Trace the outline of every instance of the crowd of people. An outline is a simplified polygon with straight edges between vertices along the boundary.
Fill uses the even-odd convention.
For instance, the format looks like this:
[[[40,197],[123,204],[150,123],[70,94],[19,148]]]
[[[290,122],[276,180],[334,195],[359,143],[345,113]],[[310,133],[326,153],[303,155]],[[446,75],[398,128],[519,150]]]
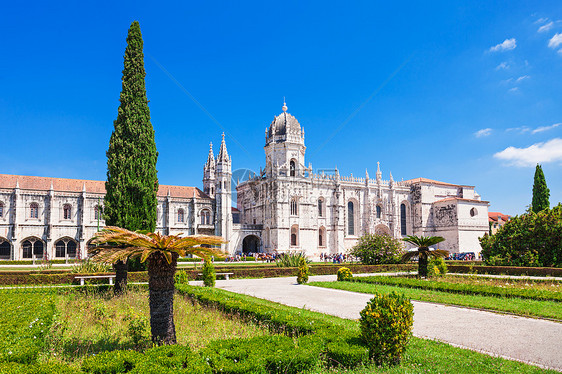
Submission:
[[[320,261],[325,263],[330,262],[340,264],[346,262],[348,262],[353,263],[356,259],[351,255],[343,253],[338,253],[334,254],[328,253],[321,253],[320,256]]]

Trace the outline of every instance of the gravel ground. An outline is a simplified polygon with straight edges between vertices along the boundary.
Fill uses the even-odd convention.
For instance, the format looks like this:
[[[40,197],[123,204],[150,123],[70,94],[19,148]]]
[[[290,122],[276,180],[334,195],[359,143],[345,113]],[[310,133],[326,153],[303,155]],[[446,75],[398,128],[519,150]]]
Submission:
[[[488,354],[525,362],[543,367],[562,371],[562,324],[546,320],[520,317],[432,303],[414,301],[414,336],[436,340]],[[300,285],[296,284],[295,277],[283,278],[218,280],[216,287],[269,300],[291,306],[304,308],[349,319],[358,319],[360,312],[371,297],[367,294]],[[310,281],[331,281],[336,280],[334,275],[310,277]]]

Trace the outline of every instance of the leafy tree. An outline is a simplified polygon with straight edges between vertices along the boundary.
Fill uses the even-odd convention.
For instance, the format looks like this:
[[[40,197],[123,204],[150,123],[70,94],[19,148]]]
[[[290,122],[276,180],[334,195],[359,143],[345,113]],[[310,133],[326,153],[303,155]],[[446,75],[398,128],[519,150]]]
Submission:
[[[106,225],[122,227],[134,231],[141,230],[153,232],[156,226],[158,183],[156,165],[158,156],[146,93],[143,47],[143,42],[139,23],[135,20],[129,28],[125,53],[121,92],[117,118],[114,122],[114,130],[111,136],[107,156],[107,176],[104,212]],[[116,272],[116,284],[115,291],[118,295],[127,284],[127,263],[118,263],[114,265]]]
[[[209,259],[205,259],[204,262],[202,269],[203,279],[204,286],[209,287],[215,287],[216,281],[216,273],[215,268],[211,261]]]
[[[403,243],[398,239],[386,235],[370,234],[366,234],[361,237],[356,245],[351,249],[350,254],[361,259],[361,263],[369,265],[386,264],[391,264],[400,262],[400,257],[404,249]]]
[[[417,251],[407,251],[402,257],[403,260],[410,260],[417,257],[418,259],[418,276],[423,277],[427,277],[428,273],[428,257],[444,257],[448,256],[449,252],[445,250],[430,250],[430,246],[437,244],[446,240],[442,237],[436,236],[427,237],[421,236],[408,236],[402,239],[402,240],[418,247]]]
[[[562,266],[562,205],[561,204],[551,209],[545,209],[535,213],[531,212],[520,216],[512,217],[495,235],[486,235],[479,240],[483,249],[481,253],[486,263],[490,265],[513,266],[535,266],[558,267]]]
[[[222,255],[220,250],[210,247],[206,247],[202,245],[219,245],[224,242],[221,237],[200,235],[182,237],[175,235],[164,236],[159,233],[148,233],[144,234],[117,227],[106,227],[101,231],[97,233],[92,242],[98,246],[89,248],[93,261],[108,263],[114,263],[132,258],[140,258],[141,263],[148,262],[149,286],[150,322],[153,343],[160,345],[165,344],[176,344],[176,338],[173,314],[173,299],[175,291],[174,280],[178,257],[192,254],[205,258],[211,255]]]
[[[547,186],[544,174],[540,165],[537,164],[534,176],[534,180],[532,202],[532,210],[535,214],[545,209],[549,209],[550,207],[549,199],[550,195],[550,192]]]

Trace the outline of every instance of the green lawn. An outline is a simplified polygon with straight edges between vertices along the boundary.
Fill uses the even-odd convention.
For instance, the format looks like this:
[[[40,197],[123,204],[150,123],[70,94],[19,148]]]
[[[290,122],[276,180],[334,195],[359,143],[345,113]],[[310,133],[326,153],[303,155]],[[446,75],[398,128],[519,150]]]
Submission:
[[[376,292],[387,293],[394,291],[403,293],[412,300],[424,301],[486,309],[494,311],[507,312],[523,316],[542,317],[556,319],[562,321],[562,303],[551,301],[542,301],[525,299],[490,296],[457,294],[439,291],[409,288],[396,286],[364,283],[346,282],[313,282],[309,285],[314,286],[344,290],[348,291],[372,294]]]

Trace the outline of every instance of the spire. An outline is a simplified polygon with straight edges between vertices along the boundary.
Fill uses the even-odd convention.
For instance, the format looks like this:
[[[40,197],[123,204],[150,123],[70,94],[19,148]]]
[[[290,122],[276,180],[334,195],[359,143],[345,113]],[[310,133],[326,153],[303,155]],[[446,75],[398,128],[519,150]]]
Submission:
[[[377,182],[381,183],[380,182],[382,179],[382,173],[380,169],[380,162],[377,162],[377,167],[376,178]]]
[[[82,192],[86,192],[86,185],[84,181],[83,186]]]
[[[228,162],[230,159],[228,155],[226,146],[225,141],[225,135],[223,131],[222,136],[222,140],[218,156],[217,157],[217,162]]]
[[[211,141],[210,146],[209,153],[207,161],[205,165],[206,168],[210,168],[214,167],[215,163],[214,155],[213,152],[212,143]]]
[[[365,178],[367,181],[369,178],[369,176],[367,168],[366,167]]]
[[[55,190],[54,189],[53,185],[53,181],[51,179],[50,190],[51,191]]]
[[[389,180],[390,187],[393,187],[394,183],[394,181],[391,171],[390,173],[390,182]]]
[[[287,112],[288,108],[285,101],[285,96],[284,98],[284,103],[282,108],[283,112]]]

